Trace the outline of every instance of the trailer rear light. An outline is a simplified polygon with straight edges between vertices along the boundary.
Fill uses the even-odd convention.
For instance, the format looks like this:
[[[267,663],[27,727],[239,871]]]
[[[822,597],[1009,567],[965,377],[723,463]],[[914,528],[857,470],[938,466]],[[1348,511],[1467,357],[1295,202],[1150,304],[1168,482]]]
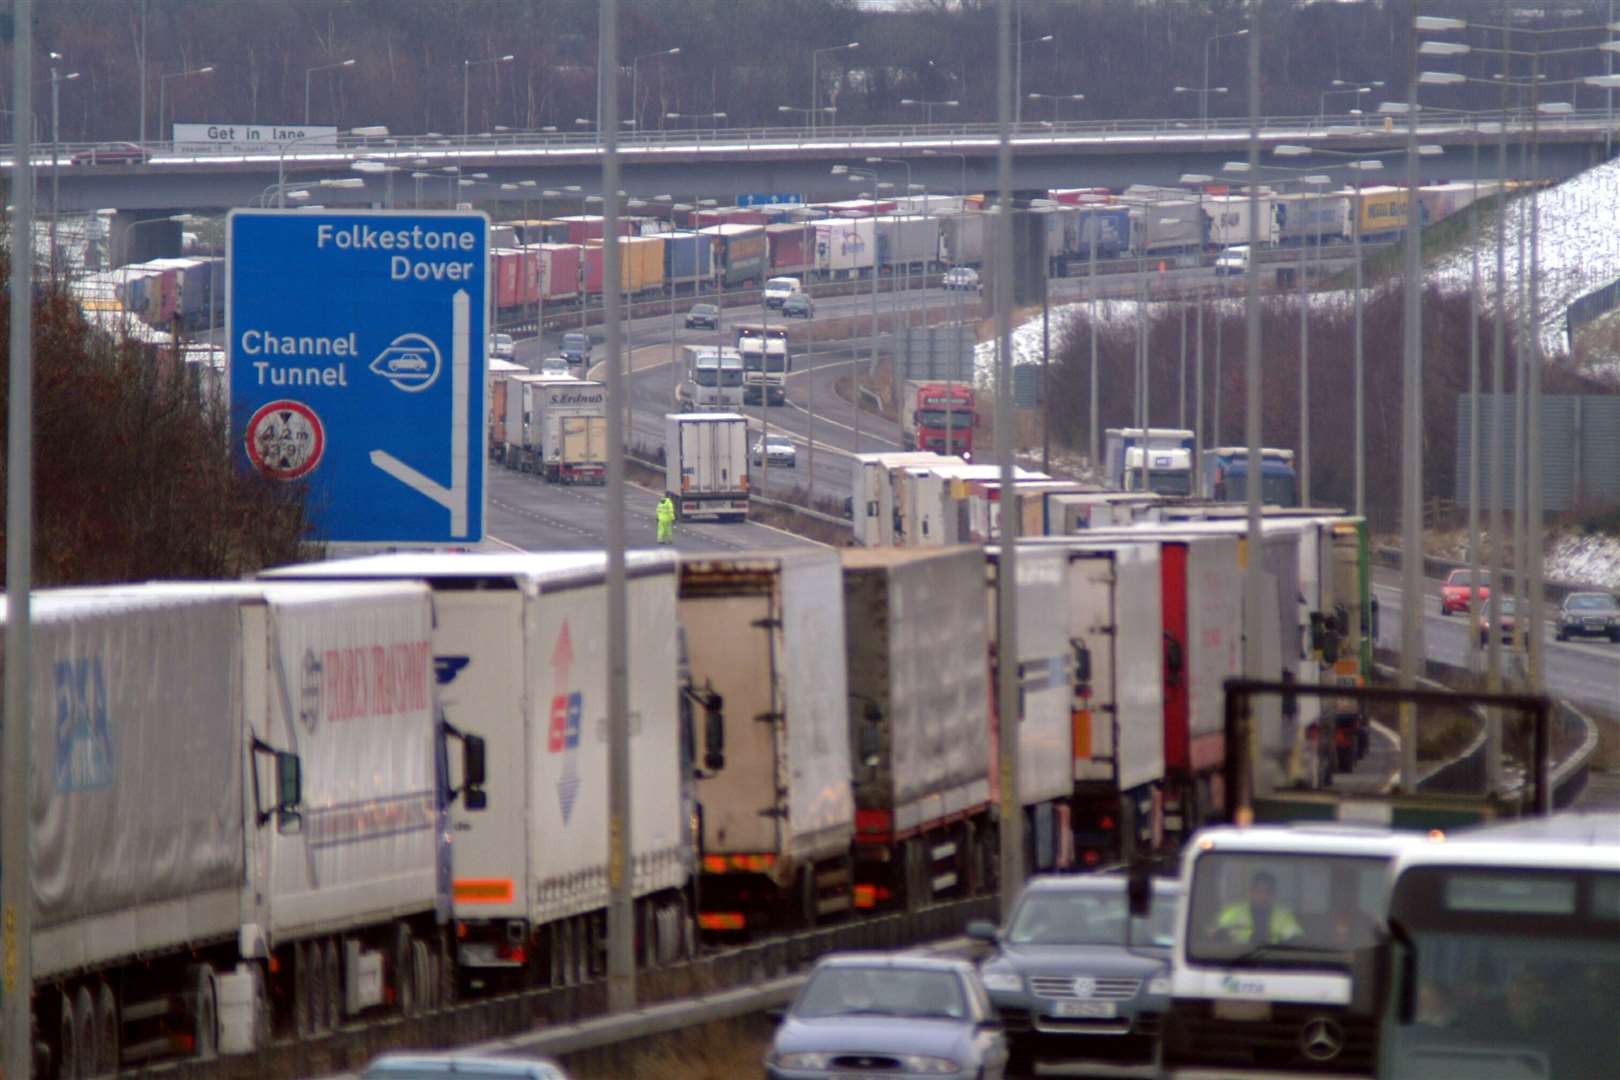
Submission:
[[[726,860],[724,856],[720,855],[705,855],[703,858],[703,868],[705,872],[714,873],[724,873],[726,869]]]
[[[497,947],[497,958],[521,965],[526,963],[526,948],[521,945],[503,945]]]
[[[876,899],[876,890],[874,886],[857,884],[854,890],[854,904],[857,909],[869,909],[875,907]]]
[[[741,913],[729,912],[701,912],[698,917],[699,929],[714,931],[735,931],[742,930],[745,926],[745,918]]]
[[[458,939],[466,939],[469,935],[469,928],[467,923],[463,921],[458,921],[456,925],[456,930]]]

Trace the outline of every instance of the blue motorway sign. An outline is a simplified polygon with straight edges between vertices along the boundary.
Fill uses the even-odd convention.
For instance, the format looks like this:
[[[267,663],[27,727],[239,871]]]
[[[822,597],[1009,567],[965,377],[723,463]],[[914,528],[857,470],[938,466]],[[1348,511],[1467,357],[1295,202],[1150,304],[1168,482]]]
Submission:
[[[349,543],[469,544],[483,540],[485,521],[488,218],[480,212],[330,212],[237,210],[230,215],[227,245],[227,307],[233,444],[240,463],[276,480],[309,482],[312,514],[321,540]]]
[[[746,193],[737,195],[734,204],[739,207],[749,207],[783,205],[797,205],[802,204],[803,198],[801,194],[789,193]]]

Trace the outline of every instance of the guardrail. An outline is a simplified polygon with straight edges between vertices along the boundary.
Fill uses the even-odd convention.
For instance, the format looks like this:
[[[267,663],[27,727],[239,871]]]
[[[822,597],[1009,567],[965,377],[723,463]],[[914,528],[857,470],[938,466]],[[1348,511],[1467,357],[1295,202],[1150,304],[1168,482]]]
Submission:
[[[350,1025],[330,1035],[307,1040],[283,1040],[256,1054],[165,1064],[125,1075],[183,1080],[281,1080],[359,1068],[379,1053],[426,1046],[455,1046],[527,1034],[522,1048],[543,1054],[571,1053],[668,1031],[684,1018],[678,1010],[648,1010],[606,1017],[606,981],[598,976],[578,986],[528,991],[444,1008],[433,1014]],[[705,955],[665,968],[641,972],[637,982],[642,1002],[672,1001],[708,991],[764,985],[806,968],[826,952],[900,948],[959,935],[968,919],[995,917],[997,897],[985,896],[934,905],[918,910],[820,928]],[[764,996],[744,995],[728,1015],[741,1015],[777,1003]],[[717,1015],[691,1015],[687,1024],[722,1018],[728,1007],[711,1005],[705,1011],[700,1001],[693,1010]],[[577,1022],[592,1015],[604,1018],[586,1025]],[[541,1029],[560,1028],[551,1039]]]
[[[295,161],[334,156],[499,156],[513,152],[554,151],[598,152],[602,143],[595,131],[578,132],[540,129],[455,136],[424,134],[377,136],[335,136],[328,142],[310,139],[297,146],[285,142],[250,151],[232,145],[154,140],[139,144],[150,160],[164,158],[195,159],[221,158]],[[689,147],[697,150],[827,148],[872,142],[971,143],[991,147],[1000,134],[999,124],[969,123],[849,125],[671,129],[621,133],[620,151]],[[1013,127],[1013,138],[1023,140],[1103,138],[1112,140],[1205,137],[1247,138],[1249,124],[1245,117],[1178,118],[1160,117],[1098,120],[1032,121]],[[1386,134],[1405,136],[1401,122],[1376,113],[1359,116],[1276,116],[1262,119],[1262,135],[1313,138]],[[1495,138],[1496,124],[1506,124],[1510,132],[1530,129],[1533,120],[1524,109],[1473,113],[1466,116],[1435,115],[1421,119],[1418,133],[1424,137],[1464,134]],[[1574,132],[1601,132],[1616,125],[1604,110],[1592,109],[1538,119],[1536,127],[1543,140]],[[57,158],[67,162],[76,154],[109,147],[110,141],[57,143]],[[49,144],[35,144],[36,160],[49,164]]]

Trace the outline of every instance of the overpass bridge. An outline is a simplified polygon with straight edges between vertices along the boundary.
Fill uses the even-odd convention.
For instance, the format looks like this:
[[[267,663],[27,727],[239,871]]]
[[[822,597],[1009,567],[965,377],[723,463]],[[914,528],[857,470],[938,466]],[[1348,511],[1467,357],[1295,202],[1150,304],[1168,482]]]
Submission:
[[[61,145],[54,166],[49,149],[33,153],[44,207],[56,185],[64,212],[114,208],[137,216],[265,204],[282,178],[289,185],[318,185],[322,179],[362,179],[360,187],[319,189],[315,200],[329,206],[436,205],[460,190],[460,200],[487,203],[503,197],[499,184],[531,179],[542,189],[579,185],[584,194],[598,190],[602,148],[595,133],[505,132],[458,137],[424,135],[314,137],[249,152],[160,142],[144,145],[145,162],[91,164],[83,159],[96,144]],[[876,156],[909,162],[911,181],[939,194],[994,189],[998,130],[992,123],[657,131],[624,134],[619,142],[625,190],[635,195],[671,194],[677,199],[751,192],[797,192],[809,199],[849,197],[857,187],[830,174],[831,165]],[[1155,119],[1024,123],[1013,135],[1015,188],[1024,190],[1074,186],[1174,185],[1186,172],[1221,176],[1223,163],[1247,158],[1247,121],[1215,118],[1208,123]],[[1437,109],[1420,120],[1419,141],[1443,145],[1445,154],[1420,161],[1425,181],[1471,179],[1477,144],[1481,177],[1495,177],[1497,131],[1505,125],[1510,145],[1509,170],[1523,177],[1530,157],[1519,152],[1534,130],[1539,143],[1539,176],[1557,180],[1603,161],[1616,130],[1601,109],[1544,117],[1533,127],[1526,113],[1448,115]],[[1349,118],[1275,117],[1262,122],[1263,161],[1278,144],[1302,145],[1365,158],[1385,156],[1384,182],[1397,182],[1406,174],[1398,153],[1407,141],[1402,118],[1370,115]],[[1326,154],[1287,162],[1327,166],[1336,159]],[[456,187],[470,173],[488,174],[488,179]],[[905,180],[897,168],[886,180]]]

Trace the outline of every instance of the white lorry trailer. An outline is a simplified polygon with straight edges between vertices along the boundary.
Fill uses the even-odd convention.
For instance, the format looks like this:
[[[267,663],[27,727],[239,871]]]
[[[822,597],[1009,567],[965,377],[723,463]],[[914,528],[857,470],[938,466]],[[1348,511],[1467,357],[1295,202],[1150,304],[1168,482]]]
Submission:
[[[531,387],[565,379],[578,382],[570,376],[531,374],[515,374],[507,377],[504,398],[506,414],[503,429],[505,444],[503,459],[506,465],[521,472],[539,473],[541,457],[540,433],[537,425],[531,426]]]
[[[844,639],[849,677],[849,742],[854,755],[856,907],[863,909],[913,908],[952,895],[972,895],[988,882],[996,845],[990,818],[990,757],[986,612],[982,592],[982,556],[974,548],[960,547],[942,550],[858,549],[843,552]]]
[[[1060,550],[1027,550],[1020,548],[1017,563],[1017,634],[1021,713],[1018,722],[1018,789],[1025,811],[1031,872],[1064,869],[1074,864],[1069,817],[1073,790],[1072,649],[1069,638],[1069,599],[1064,589],[1066,554]],[[992,679],[995,673],[999,618],[998,577],[1001,553],[999,547],[986,547],[985,551],[989,636],[992,643]],[[999,754],[993,758],[997,780],[992,796],[999,801]],[[1004,721],[991,706],[995,730]]]
[[[666,490],[674,494],[678,516],[683,520],[698,517],[714,517],[720,520],[746,520],[749,508],[748,437],[746,418],[738,413],[666,413]]]
[[[856,544],[869,547],[891,546],[895,543],[896,515],[894,501],[894,469],[907,465],[963,463],[961,458],[943,456],[931,451],[902,451],[897,452],[866,453],[854,455],[852,506],[852,526]]]
[[[724,698],[726,761],[721,769],[706,769],[697,784],[700,866],[698,926],[707,932],[725,934],[814,924],[820,919],[849,912],[852,905],[851,842],[854,826],[841,570],[836,551],[819,550],[684,559],[680,568],[679,618],[685,637],[692,682]],[[657,630],[668,635],[669,622],[661,622]]]
[[[38,593],[34,600],[33,941],[41,1057],[48,1075],[95,1076],[158,1057],[250,1052],[284,1029],[299,1038],[320,1034],[362,1012],[391,1005],[408,1012],[439,1003],[448,973],[449,859],[446,803],[455,793],[481,804],[478,739],[464,760],[465,792],[449,789],[434,704],[430,596],[421,585],[228,583],[131,586]]]
[[[604,483],[607,457],[606,420],[606,388],[603,383],[564,377],[543,377],[526,385],[524,391],[530,426],[539,449],[539,469],[546,480],[558,483]]]
[[[453,807],[455,850],[453,894],[459,974],[469,987],[576,984],[600,972],[608,889],[606,692],[605,557],[599,552],[535,554],[430,553],[387,555],[286,568],[275,576],[424,580],[433,590],[432,646],[443,710],[450,722],[475,728],[487,736],[490,810],[475,816]],[[668,958],[685,942],[691,867],[682,827],[691,809],[678,720],[674,562],[664,553],[636,553],[629,559],[631,767],[637,782],[630,824],[632,881],[645,956]]]
[[[1162,811],[1165,771],[1164,683],[1171,677],[1179,681],[1184,661],[1182,651],[1167,644],[1162,616],[1160,552],[1154,543],[1101,543],[1066,547],[1069,628],[1075,656],[1073,829],[1078,864],[1091,868],[1154,853],[1164,846]]]

